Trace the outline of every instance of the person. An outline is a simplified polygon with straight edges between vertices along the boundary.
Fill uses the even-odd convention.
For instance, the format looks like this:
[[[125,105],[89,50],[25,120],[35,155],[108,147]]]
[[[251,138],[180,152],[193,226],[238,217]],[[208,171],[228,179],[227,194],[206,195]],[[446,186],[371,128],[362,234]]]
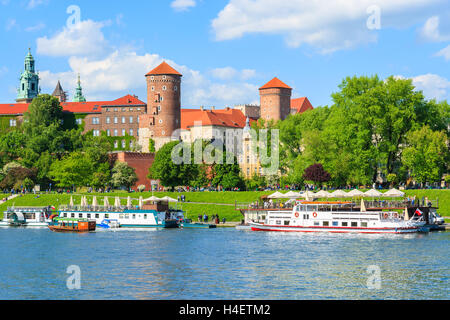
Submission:
[[[200,213],[198,216],[198,222],[202,222],[202,216]]]
[[[219,215],[216,215],[216,224],[220,224],[220,220]]]
[[[203,219],[205,223],[208,222],[208,217],[205,213]]]
[[[224,225],[226,222],[226,218],[223,218],[222,221]]]

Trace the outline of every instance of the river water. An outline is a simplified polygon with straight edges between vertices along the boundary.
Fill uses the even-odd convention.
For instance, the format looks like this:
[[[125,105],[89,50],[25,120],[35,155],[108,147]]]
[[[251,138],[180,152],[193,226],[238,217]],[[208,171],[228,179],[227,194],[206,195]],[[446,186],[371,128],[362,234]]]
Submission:
[[[135,299],[170,300],[174,299],[213,300],[255,300],[366,299],[449,299],[450,232],[404,235],[317,234],[261,233],[224,228],[201,230],[98,231],[90,234],[75,234],[53,233],[46,229],[12,229],[0,229],[0,299],[58,299]],[[67,273],[69,266],[76,266],[81,274]],[[79,279],[80,289],[72,289],[73,279]]]

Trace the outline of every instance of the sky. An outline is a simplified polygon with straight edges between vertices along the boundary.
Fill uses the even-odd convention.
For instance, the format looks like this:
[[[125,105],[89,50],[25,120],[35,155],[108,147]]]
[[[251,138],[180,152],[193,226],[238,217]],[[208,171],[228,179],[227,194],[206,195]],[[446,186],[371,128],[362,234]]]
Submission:
[[[259,103],[259,88],[276,76],[293,88],[293,98],[307,96],[314,107],[332,105],[331,93],[339,91],[339,84],[348,76],[378,75],[382,79],[392,76],[412,79],[417,90],[422,90],[427,99],[450,100],[450,0],[316,0],[130,0],[126,1],[42,0],[0,0],[0,103],[11,103],[15,100],[25,57],[30,47],[39,71],[42,93],[52,93],[59,79],[70,100],[74,96],[77,74],[80,74],[84,93],[88,101],[102,101],[113,100],[127,94],[133,94],[146,101],[146,89],[145,74],[165,60],[183,74],[182,91],[182,108],[221,107]]]

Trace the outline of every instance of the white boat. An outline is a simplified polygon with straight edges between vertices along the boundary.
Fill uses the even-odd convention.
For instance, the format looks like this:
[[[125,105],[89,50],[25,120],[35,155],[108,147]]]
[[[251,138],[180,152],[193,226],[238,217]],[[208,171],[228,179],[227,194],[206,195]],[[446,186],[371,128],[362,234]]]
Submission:
[[[4,212],[3,219],[0,223],[0,227],[28,227],[47,228],[50,221],[49,218],[51,214],[51,207],[12,207],[14,208],[9,208]]]
[[[344,233],[394,233],[394,234],[419,232],[426,223],[421,217],[413,216],[410,220],[406,220],[397,212],[375,211],[366,211],[364,207],[357,209],[351,203],[345,202],[318,202],[298,201],[292,210],[278,211],[269,211],[263,223],[250,223],[253,231],[297,232],[321,232]]]

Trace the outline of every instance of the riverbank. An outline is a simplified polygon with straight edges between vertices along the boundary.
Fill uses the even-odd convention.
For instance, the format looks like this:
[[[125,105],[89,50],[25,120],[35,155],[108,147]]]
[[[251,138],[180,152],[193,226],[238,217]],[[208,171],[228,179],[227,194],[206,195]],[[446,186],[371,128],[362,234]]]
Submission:
[[[241,221],[243,217],[239,211],[235,210],[235,202],[246,203],[251,203],[258,199],[264,195],[270,195],[274,191],[257,191],[251,192],[182,192],[184,193],[156,192],[152,195],[159,197],[169,196],[176,199],[180,196],[184,194],[186,202],[171,205],[183,209],[186,213],[186,217],[196,221],[198,216],[206,213],[209,217],[218,214],[221,219],[225,218],[229,222],[237,222]],[[92,203],[93,196],[97,196],[97,199],[101,205],[105,196],[109,197],[110,203],[114,201],[114,197],[120,197],[122,204],[126,205],[128,196],[131,196],[133,205],[138,205],[139,197],[148,198],[152,196],[151,192],[138,193],[116,192],[105,194],[94,193],[69,195],[71,194],[44,194],[38,195],[30,194],[19,196],[0,205],[0,219],[3,219],[3,213],[8,207],[15,206],[53,206],[57,208],[62,205],[67,205],[70,201],[71,196],[73,196],[74,203],[81,203],[81,196],[87,196],[89,202]],[[419,199],[426,196],[430,199],[439,199],[440,208],[438,212],[443,216],[450,217],[450,190],[407,190],[406,195],[411,197],[415,195]],[[0,200],[8,195],[0,194]]]

